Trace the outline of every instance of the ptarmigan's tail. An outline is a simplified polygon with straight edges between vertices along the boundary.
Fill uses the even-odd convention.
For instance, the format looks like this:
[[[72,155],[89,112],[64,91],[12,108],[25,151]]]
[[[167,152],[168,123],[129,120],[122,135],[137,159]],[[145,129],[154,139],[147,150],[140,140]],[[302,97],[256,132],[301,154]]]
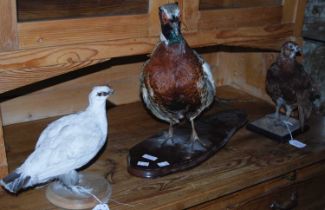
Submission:
[[[26,177],[22,175],[22,174],[15,171],[14,171],[7,176],[1,180],[0,179],[0,184],[7,190],[13,193],[16,193],[22,189],[27,187],[31,177],[29,176]]]

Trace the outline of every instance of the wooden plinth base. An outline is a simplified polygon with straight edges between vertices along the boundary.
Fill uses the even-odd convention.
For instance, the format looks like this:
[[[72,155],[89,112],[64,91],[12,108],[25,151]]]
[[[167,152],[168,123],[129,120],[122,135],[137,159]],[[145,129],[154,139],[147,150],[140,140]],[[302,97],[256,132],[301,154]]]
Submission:
[[[302,133],[302,132],[299,121],[295,118],[291,118],[291,116],[288,120],[285,115],[280,114],[278,119],[276,118],[274,114],[269,114],[267,115],[252,122],[251,122],[247,125],[247,129],[251,131],[255,132],[282,143],[287,143],[290,138],[290,134],[288,129],[284,122],[284,121],[288,121],[292,125],[288,125],[290,130],[293,137],[297,135]],[[309,127],[305,126],[304,130],[305,132],[308,128]]]
[[[59,182],[52,182],[48,187],[46,191],[46,196],[49,201],[56,206],[66,209],[87,209],[92,208],[98,204],[98,202],[92,195],[85,193],[78,194],[73,192],[65,187]],[[81,186],[87,189],[91,189],[91,193],[94,195],[104,203],[107,203],[111,195],[111,187],[107,180],[99,175],[87,173],[80,173],[80,180],[78,186]]]
[[[174,127],[174,133],[173,138],[168,138],[166,134],[167,131],[155,136],[149,138],[131,148],[128,157],[128,170],[130,174],[141,177],[148,178],[153,178],[162,176],[191,168],[201,163],[209,158],[225,145],[238,128],[242,127],[246,122],[246,115],[244,112],[237,110],[230,110],[203,117],[197,120],[195,124],[198,135],[203,144],[197,141],[194,142],[190,140],[191,132],[191,128],[189,124],[185,124]]]

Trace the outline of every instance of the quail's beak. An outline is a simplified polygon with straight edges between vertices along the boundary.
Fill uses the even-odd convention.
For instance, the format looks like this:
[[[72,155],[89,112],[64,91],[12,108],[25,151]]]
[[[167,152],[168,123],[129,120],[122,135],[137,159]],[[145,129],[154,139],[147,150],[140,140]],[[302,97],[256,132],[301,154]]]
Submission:
[[[297,46],[295,51],[296,53],[296,55],[302,55],[302,48],[301,48]]]

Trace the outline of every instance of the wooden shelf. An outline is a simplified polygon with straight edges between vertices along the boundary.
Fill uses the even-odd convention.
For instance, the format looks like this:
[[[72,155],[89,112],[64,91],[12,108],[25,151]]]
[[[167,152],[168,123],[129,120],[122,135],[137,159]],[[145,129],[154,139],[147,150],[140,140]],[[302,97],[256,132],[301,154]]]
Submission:
[[[110,204],[111,209],[183,209],[195,206],[210,201],[203,206],[198,207],[208,209],[226,209],[225,205],[230,206],[237,202],[244,202],[249,197],[262,199],[262,197],[276,190],[306,182],[318,175],[325,174],[325,134],[322,130],[325,124],[325,118],[314,118],[310,120],[311,129],[303,135],[298,138],[307,143],[308,148],[304,150],[295,149],[287,144],[280,144],[256,134],[250,132],[244,128],[240,129],[225,147],[219,152],[201,165],[193,169],[161,178],[150,180],[133,177],[127,173],[127,163],[126,159],[129,148],[149,136],[163,129],[167,129],[168,125],[153,118],[140,102],[111,108],[108,112],[110,129],[108,144],[97,160],[85,170],[95,172],[104,176],[112,183],[113,191],[112,200]],[[4,127],[8,160],[10,171],[17,167],[33,149],[39,134],[54,118],[12,125]],[[233,108],[240,108],[247,111],[250,121],[273,111],[273,107],[267,103],[229,86],[218,87],[218,97],[223,98],[221,102],[215,104],[211,112]],[[0,209],[30,210],[47,209],[57,209],[46,200],[43,187],[23,192],[17,196],[11,196],[4,192],[0,192]],[[318,185],[325,189],[325,182],[318,178]],[[325,200],[318,197],[325,194],[319,192],[314,199]],[[292,179],[287,178],[292,172],[296,177]],[[217,204],[224,207],[217,208]]]

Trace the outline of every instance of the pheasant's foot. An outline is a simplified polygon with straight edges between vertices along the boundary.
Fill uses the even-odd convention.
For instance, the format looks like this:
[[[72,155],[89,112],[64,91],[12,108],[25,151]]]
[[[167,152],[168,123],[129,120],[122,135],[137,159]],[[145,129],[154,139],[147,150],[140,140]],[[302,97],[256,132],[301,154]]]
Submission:
[[[203,138],[199,138],[196,134],[196,136],[191,136],[191,139],[190,140],[193,145],[198,143],[205,148],[209,148],[207,147],[211,146],[211,142]]]
[[[170,132],[163,132],[162,136],[161,137],[161,146],[172,145],[176,144],[175,143],[174,140],[173,135],[170,134]]]

